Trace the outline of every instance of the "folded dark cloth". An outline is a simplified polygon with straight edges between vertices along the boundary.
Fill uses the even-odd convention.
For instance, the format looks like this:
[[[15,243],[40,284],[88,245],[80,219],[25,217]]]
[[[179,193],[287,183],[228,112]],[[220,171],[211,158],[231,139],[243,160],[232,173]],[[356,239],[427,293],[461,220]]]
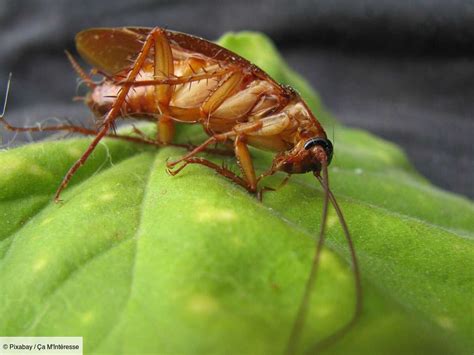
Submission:
[[[178,0],[170,2],[113,0],[103,1],[4,0],[0,4],[0,83],[5,83],[10,71],[15,74],[7,118],[16,125],[52,117],[67,117],[87,121],[91,115],[86,108],[70,101],[75,92],[75,76],[64,55],[64,49],[74,50],[74,34],[87,27],[132,25],[165,27],[214,39],[225,31],[248,30],[263,31],[271,37],[290,64],[304,75],[320,93],[327,106],[344,123],[371,131],[402,146],[420,171],[437,185],[473,198],[474,166],[472,144],[474,101],[474,10],[468,1],[419,0],[410,2],[367,0],[363,1],[299,0],[288,2],[284,0],[242,1],[207,1],[193,2]],[[17,141],[27,141],[29,136],[18,136]],[[7,133],[2,133],[5,140],[12,136]]]

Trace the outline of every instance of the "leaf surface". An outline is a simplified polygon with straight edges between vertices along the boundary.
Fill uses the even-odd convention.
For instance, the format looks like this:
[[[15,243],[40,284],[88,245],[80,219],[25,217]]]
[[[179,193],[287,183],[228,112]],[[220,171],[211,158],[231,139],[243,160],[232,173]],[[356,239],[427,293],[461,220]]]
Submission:
[[[313,176],[293,176],[288,185],[274,193],[266,193],[263,204],[233,184],[203,167],[190,166],[173,178],[165,172],[166,159],[179,157],[185,152],[178,148],[155,149],[108,139],[100,145],[63,194],[64,203],[57,205],[50,201],[65,172],[86,148],[90,140],[85,138],[36,143],[0,153],[0,335],[83,336],[86,354],[156,353],[165,354],[274,354],[283,352],[307,278],[321,216],[322,192]],[[335,156],[330,169],[331,184],[353,234],[362,269],[364,297],[363,315],[348,335],[325,350],[332,354],[440,354],[473,352],[472,291],[474,208],[471,201],[439,190],[417,174],[399,148],[365,132],[340,126],[323,108],[318,97],[300,77],[288,68],[267,38],[255,32],[223,35],[220,44],[250,59],[276,79],[297,88],[326,127],[334,126],[336,137]],[[335,214],[331,210],[327,240],[306,323],[298,348],[302,352],[349,321],[354,305],[353,277],[347,247]],[[200,142],[206,136],[197,125],[179,128],[178,140]],[[257,169],[262,172],[271,163],[272,154],[251,150]],[[276,186],[283,176],[278,175],[264,181],[266,185]],[[232,158],[226,162],[236,169]]]

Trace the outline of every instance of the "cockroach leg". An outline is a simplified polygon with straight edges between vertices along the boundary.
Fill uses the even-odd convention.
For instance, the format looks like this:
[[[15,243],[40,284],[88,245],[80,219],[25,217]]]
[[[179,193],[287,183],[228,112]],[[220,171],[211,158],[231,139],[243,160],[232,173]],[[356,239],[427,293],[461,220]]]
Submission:
[[[171,78],[174,74],[174,63],[173,56],[170,44],[163,30],[161,29],[152,32],[152,36],[154,44],[154,79],[157,80]],[[166,110],[169,105],[172,95],[172,86],[168,84],[164,84],[162,85],[155,85],[155,99],[157,102],[162,113],[167,114]]]
[[[255,193],[255,189],[246,181],[242,178],[230,170],[223,166],[221,166],[209,160],[203,158],[197,157],[189,157],[184,160],[182,165],[178,168],[174,170],[168,169],[167,171],[173,176],[177,175],[181,170],[189,164],[199,164],[207,167],[212,169],[221,175],[239,185],[244,188],[251,193]]]
[[[80,126],[68,125],[67,124],[61,125],[41,127],[40,126],[28,127],[17,127],[13,126],[5,119],[3,113],[0,117],[0,121],[7,130],[15,132],[60,132],[62,131],[71,133],[75,133],[87,136],[93,136],[98,135],[99,131]],[[183,148],[191,152],[199,146],[189,143],[185,144],[173,143],[164,144],[157,140],[150,139],[141,131],[134,126],[132,131],[140,136],[138,137],[113,133],[107,133],[104,137],[122,140],[135,143],[155,146],[158,147],[163,147],[165,146]],[[224,156],[234,156],[234,152],[232,150],[228,150],[216,148],[205,148],[200,151],[207,153]]]
[[[187,164],[200,164],[211,168],[223,176],[235,182],[246,189],[250,193],[257,193],[257,181],[254,168],[248,148],[245,142],[245,136],[241,134],[236,136],[234,140],[234,152],[243,174],[243,178],[237,175],[228,169],[222,166],[220,166],[206,159],[194,157],[195,155],[204,150],[207,146],[216,142],[224,140],[230,137],[234,132],[220,135],[214,135],[201,145],[175,162],[167,163],[168,171],[171,175],[175,175],[181,171]],[[179,163],[183,163],[180,167],[175,170],[171,169]],[[261,197],[263,193],[258,192],[257,196]]]
[[[178,160],[171,162],[167,162],[168,171],[183,161],[186,166],[188,161],[197,154],[205,150],[210,145],[220,142],[224,142],[229,139],[236,137],[234,144],[234,151],[237,157],[239,163],[247,180],[245,180],[239,177],[244,183],[245,187],[249,192],[254,193],[257,191],[257,182],[250,154],[244,140],[245,134],[248,133],[254,132],[261,128],[262,124],[258,121],[256,122],[239,124],[234,126],[233,130],[225,133],[213,135],[199,146]],[[178,171],[182,170],[183,166]],[[211,162],[208,163],[216,165]],[[237,176],[233,173],[234,176]]]
[[[112,126],[114,121],[119,115],[128,93],[132,85],[130,84],[125,84],[121,88],[116,99],[104,119],[102,128],[99,131],[85,152],[73,165],[66,174],[56,192],[54,198],[55,202],[59,202],[61,192],[68,184],[70,180],[75,173],[85,162],[97,145],[107,133]],[[127,76],[127,81],[134,81],[142,68],[149,53],[152,45],[156,38],[163,30],[159,28],[156,28],[151,30],[146,39],[140,52]]]
[[[209,154],[219,155],[220,156],[233,157],[234,153],[233,149],[219,148],[215,146],[211,148],[206,148],[202,151]],[[197,147],[198,146],[191,144],[187,144],[185,148],[191,151]]]
[[[121,139],[128,140],[134,142],[147,144],[152,145],[159,147],[174,147],[183,148],[191,152],[200,146],[190,143],[171,143],[173,142],[163,143],[160,139],[155,140],[149,139],[144,132],[139,129],[135,126],[132,126],[134,133],[141,137],[137,137],[122,135],[108,135],[108,137]],[[223,156],[234,156],[234,152],[231,150],[220,149],[215,147],[211,149],[207,147],[199,151],[206,153]]]
[[[268,192],[272,192],[276,191],[276,189],[271,187],[264,186],[264,187],[258,190],[257,195],[257,199],[261,202],[263,202],[263,197],[264,193]]]
[[[167,163],[168,172],[173,176],[180,172],[183,168],[189,164],[200,164],[208,167],[214,170],[221,175],[231,180],[244,188],[251,193],[255,193],[257,188],[255,174],[249,152],[247,147],[243,140],[243,136],[239,136],[235,139],[234,146],[234,150],[245,177],[244,179],[223,166],[220,166],[206,159],[193,156],[203,151],[210,145],[219,142],[223,142],[235,134],[234,132],[226,133],[212,136],[203,143],[177,161]],[[171,170],[179,163],[184,163],[175,170]]]
[[[245,135],[239,135],[235,137],[234,144],[235,155],[238,163],[242,171],[244,177],[252,192],[255,192],[257,188],[257,181],[253,164],[248,147],[245,141]]]
[[[212,148],[206,147],[199,152],[201,152],[209,154],[218,155],[220,156],[231,157],[235,156],[233,150],[217,148],[216,147]],[[175,143],[171,143],[165,146],[178,147],[183,148],[189,151],[193,151],[195,149],[199,147],[200,146],[190,143],[183,144]]]
[[[238,135],[245,135],[243,134],[254,132],[261,128],[262,124],[259,120],[255,122],[238,124],[239,125],[234,126],[233,130],[225,133],[217,134],[213,135],[200,145],[187,154],[181,158],[175,161],[166,163],[168,168],[172,168],[176,165],[185,160],[205,150],[209,145],[217,143],[222,143]]]
[[[172,141],[174,136],[175,130],[175,125],[173,121],[167,114],[163,114],[157,122],[157,140],[164,145],[169,145]]]
[[[201,107],[202,119],[208,119],[213,112],[230,96],[235,92],[239,85],[242,81],[244,75],[239,71],[230,71],[228,75],[223,79],[221,81],[217,88],[207,98]]]
[[[195,155],[206,150],[207,146],[218,142],[222,142],[229,138],[229,137],[235,133],[231,132],[227,132],[229,133],[220,134],[209,137],[205,142],[198,146],[178,160],[171,162],[167,162],[167,169],[171,169],[181,162],[184,162]]]
[[[147,80],[129,81],[126,80],[114,81],[114,84],[119,85],[131,84],[135,87],[145,86],[160,85],[177,85],[191,83],[197,81],[208,79],[215,79],[229,73],[229,69],[224,70],[220,69],[213,72],[196,74],[188,76],[177,77],[169,78],[163,78],[151,80]]]
[[[285,186],[287,184],[291,177],[291,174],[287,174],[277,187],[271,187],[265,186],[261,189],[259,191],[259,195],[258,197],[261,202],[263,199],[263,194],[267,192],[274,192],[279,190]],[[262,174],[258,179],[258,181],[260,181],[262,177]]]
[[[94,130],[85,128],[86,127],[77,126],[66,124],[52,126],[40,127],[42,126],[21,127],[17,127],[13,126],[5,119],[3,115],[0,115],[0,121],[7,130],[15,132],[43,132],[64,131],[73,133],[77,133],[85,135],[96,135],[98,132]]]
[[[267,192],[274,192],[279,190],[285,186],[288,182],[291,176],[291,174],[287,174],[287,175],[280,183],[277,187],[271,187],[265,186],[258,191],[258,195],[257,196],[258,198],[262,203],[263,199],[263,194]],[[268,176],[263,174],[257,179],[258,183],[264,176]]]

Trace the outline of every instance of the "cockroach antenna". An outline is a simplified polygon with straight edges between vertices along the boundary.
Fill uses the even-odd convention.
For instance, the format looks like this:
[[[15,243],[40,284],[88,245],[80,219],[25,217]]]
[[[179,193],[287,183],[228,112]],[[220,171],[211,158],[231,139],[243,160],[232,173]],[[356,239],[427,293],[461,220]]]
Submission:
[[[315,282],[320,261],[321,252],[324,245],[329,203],[330,198],[329,189],[329,179],[327,165],[327,161],[322,164],[323,179],[322,177],[322,184],[324,192],[324,197],[319,237],[316,242],[310,272],[305,287],[303,297],[300,303],[299,307],[286,348],[285,354],[290,355],[294,354],[296,350],[297,344],[304,326],[309,307],[310,299]],[[314,173],[315,177],[319,179],[320,178],[319,173]]]
[[[325,348],[345,335],[356,323],[362,313],[363,303],[363,297],[361,276],[360,269],[355,249],[354,243],[349,230],[348,226],[341,209],[334,195],[325,181],[320,176],[316,176],[323,188],[326,189],[329,199],[335,210],[337,215],[349,248],[352,263],[354,279],[355,297],[355,308],[351,319],[342,327],[326,338],[312,346],[309,350],[311,353],[315,353]]]
[[[314,344],[305,352],[309,354],[317,353],[321,350],[326,348],[331,344],[344,336],[352,327],[357,321],[362,311],[362,291],[360,271],[353,241],[341,209],[329,186],[328,164],[325,161],[322,165],[322,175],[318,172],[313,173],[323,188],[324,196],[322,215],[319,237],[316,243],[313,259],[309,276],[307,280],[303,297],[290,335],[285,354],[290,355],[295,353],[298,341],[307,316],[312,290],[314,286],[320,261],[321,252],[325,241],[325,231],[327,223],[329,201],[335,209],[337,215],[349,248],[352,263],[354,278],[355,298],[356,296],[355,308],[351,320],[342,327],[329,336]]]
[[[332,140],[333,146],[334,148],[336,144],[335,137],[335,127],[333,123],[332,128]]]
[[[335,128],[333,124],[332,126],[332,140],[334,147],[335,145]]]
[[[0,119],[3,119],[5,115],[8,99],[10,88],[12,78],[12,74],[10,71],[9,76],[9,78],[8,78],[6,90],[4,102],[2,112],[0,115]]]

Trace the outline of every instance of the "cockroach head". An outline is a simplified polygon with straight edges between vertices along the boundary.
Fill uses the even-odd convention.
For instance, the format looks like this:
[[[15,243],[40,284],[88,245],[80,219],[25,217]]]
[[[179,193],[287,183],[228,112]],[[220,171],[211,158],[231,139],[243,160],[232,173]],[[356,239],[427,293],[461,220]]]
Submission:
[[[329,139],[321,137],[315,137],[308,140],[304,143],[304,149],[306,150],[310,150],[314,148],[315,147],[320,147],[318,151],[319,152],[321,148],[324,150],[325,156],[323,159],[326,159],[327,163],[327,165],[329,165],[332,159],[333,153],[333,147],[332,143]]]
[[[279,154],[275,159],[273,166],[273,170],[277,170],[286,172],[290,174],[313,172],[320,173],[323,164],[329,165],[332,159],[333,153],[333,146],[330,140],[324,137],[313,137],[311,138],[302,140],[298,143],[289,151]]]

